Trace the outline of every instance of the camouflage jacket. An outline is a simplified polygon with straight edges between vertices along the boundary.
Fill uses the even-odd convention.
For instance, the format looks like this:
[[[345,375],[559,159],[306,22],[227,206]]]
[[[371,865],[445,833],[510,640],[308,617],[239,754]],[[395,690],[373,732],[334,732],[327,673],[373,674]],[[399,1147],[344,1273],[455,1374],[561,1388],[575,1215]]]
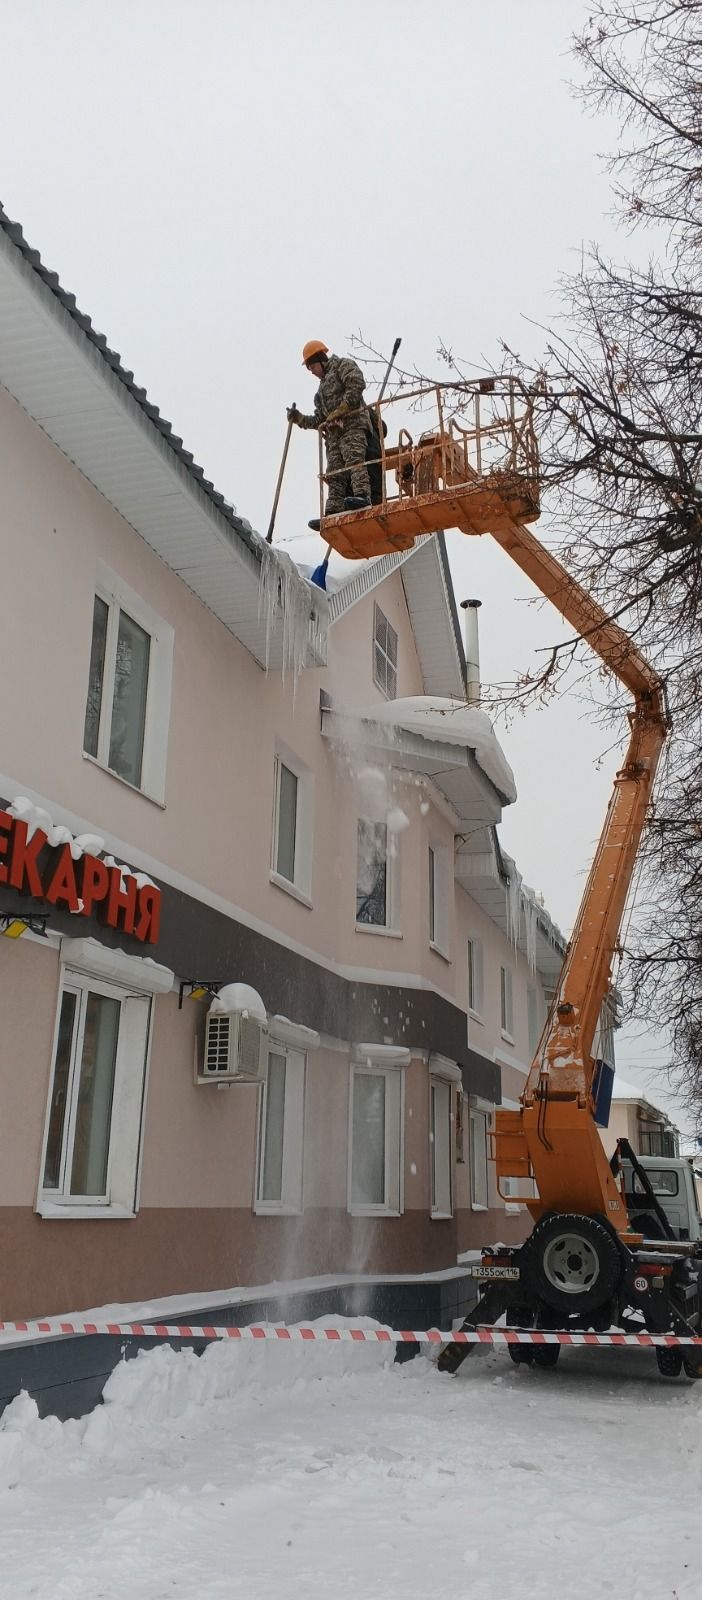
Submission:
[[[317,428],[323,424],[325,418],[344,401],[351,411],[356,411],[363,406],[362,398],[365,385],[363,373],[357,363],[350,358],[341,358],[332,353],[315,396],[313,414],[299,414],[299,426],[306,428]]]

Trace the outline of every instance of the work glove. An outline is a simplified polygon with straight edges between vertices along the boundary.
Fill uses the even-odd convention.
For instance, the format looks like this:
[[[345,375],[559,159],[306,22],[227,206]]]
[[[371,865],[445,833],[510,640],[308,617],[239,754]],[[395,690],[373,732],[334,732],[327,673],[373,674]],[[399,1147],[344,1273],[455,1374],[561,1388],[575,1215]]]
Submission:
[[[295,405],[288,407],[286,415],[288,421],[298,425],[300,420],[301,414],[297,407]]]
[[[341,423],[344,417],[348,415],[350,408],[347,402],[342,402],[329,413],[324,420],[324,425]]]

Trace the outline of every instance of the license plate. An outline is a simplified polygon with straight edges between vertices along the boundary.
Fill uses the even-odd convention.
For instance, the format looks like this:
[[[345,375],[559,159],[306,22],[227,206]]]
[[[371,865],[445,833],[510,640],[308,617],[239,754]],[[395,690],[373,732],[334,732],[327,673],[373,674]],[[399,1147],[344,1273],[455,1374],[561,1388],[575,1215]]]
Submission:
[[[469,1275],[475,1278],[483,1280],[520,1280],[520,1270],[517,1266],[485,1265],[474,1265],[469,1268]]]

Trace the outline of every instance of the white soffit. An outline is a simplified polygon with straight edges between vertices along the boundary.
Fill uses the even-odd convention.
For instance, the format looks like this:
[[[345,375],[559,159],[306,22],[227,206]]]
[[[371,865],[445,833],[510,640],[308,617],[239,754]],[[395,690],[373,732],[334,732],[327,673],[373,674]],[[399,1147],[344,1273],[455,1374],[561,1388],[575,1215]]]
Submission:
[[[179,440],[172,444],[113,369],[116,359],[109,360],[4,230],[0,228],[0,382],[65,455],[167,565],[205,603],[262,666],[265,662],[265,618],[259,614],[260,560],[251,528],[225,504],[221,511],[178,452]],[[282,624],[279,618],[270,631],[269,665],[275,670],[282,665]],[[318,664],[319,653],[310,642],[310,664]]]
[[[503,801],[497,790],[481,769],[472,750],[462,746],[424,737],[416,733],[359,717],[357,713],[337,711],[322,707],[322,735],[342,748],[349,747],[369,753],[381,753],[392,768],[422,774],[432,781],[453,809],[459,826],[464,825],[471,829],[477,824],[494,824],[501,818]]]

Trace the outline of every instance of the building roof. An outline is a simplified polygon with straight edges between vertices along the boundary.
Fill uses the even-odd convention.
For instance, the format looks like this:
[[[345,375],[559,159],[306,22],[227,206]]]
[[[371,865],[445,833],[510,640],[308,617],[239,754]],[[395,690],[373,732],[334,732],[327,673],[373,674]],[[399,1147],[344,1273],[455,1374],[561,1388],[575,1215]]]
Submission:
[[[232,632],[262,666],[281,667],[291,630],[282,612],[290,600],[309,615],[309,641],[304,666],[323,662],[328,615],[326,594],[309,586],[283,557],[280,561],[280,602],[266,615],[258,600],[263,558],[271,553],[265,572],[278,562],[251,527],[218,492],[120,358],[25,239],[21,229],[0,206],[0,383],[63,453],[161,558]]]
[[[645,1107],[657,1118],[672,1125],[672,1120],[667,1113],[655,1104],[645,1090],[624,1080],[617,1072],[614,1081],[612,1096],[613,1101],[625,1103],[635,1103]]]
[[[159,432],[170,448],[228,522],[234,533],[254,550],[251,523],[236,514],[236,508],[226,501],[205,474],[157,406],[148,398],[146,390],[137,384],[134,374],[123,366],[120,354],[110,347],[105,336],[94,327],[90,318],[78,308],[75,296],[63,289],[57,274],[45,266],[38,251],[30,246],[20,225],[10,219],[0,202],[0,229],[98,352],[105,363],[141,409],[148,420]]]

